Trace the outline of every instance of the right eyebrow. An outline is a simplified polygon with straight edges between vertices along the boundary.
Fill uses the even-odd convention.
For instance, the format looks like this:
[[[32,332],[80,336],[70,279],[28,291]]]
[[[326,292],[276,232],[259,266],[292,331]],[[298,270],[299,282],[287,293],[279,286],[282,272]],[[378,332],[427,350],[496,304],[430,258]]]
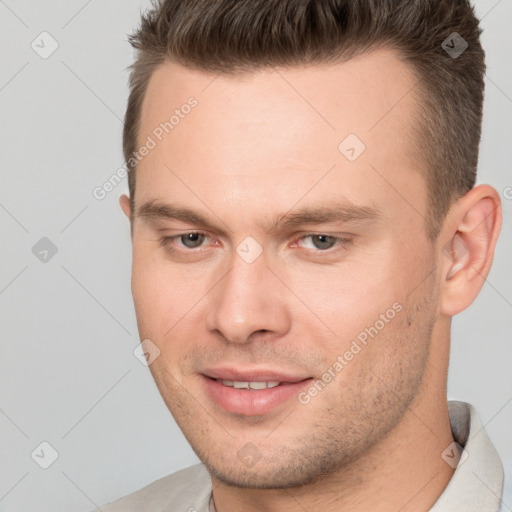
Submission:
[[[168,220],[175,219],[190,224],[199,225],[207,229],[221,231],[217,226],[200,213],[183,206],[174,205],[172,204],[159,202],[154,199],[143,204],[135,213],[135,217],[139,217],[146,221]]]

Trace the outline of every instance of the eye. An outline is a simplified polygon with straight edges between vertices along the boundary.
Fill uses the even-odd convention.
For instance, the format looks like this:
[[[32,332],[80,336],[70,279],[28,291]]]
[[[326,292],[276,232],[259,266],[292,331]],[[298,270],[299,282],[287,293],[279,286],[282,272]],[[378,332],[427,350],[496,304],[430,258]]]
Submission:
[[[160,240],[161,245],[172,250],[179,250],[170,246],[177,240],[182,243],[184,248],[190,249],[194,249],[199,248],[204,240],[207,236],[206,234],[199,232],[191,232],[168,237],[162,237]]]
[[[196,248],[200,246],[206,235],[196,232],[190,232],[192,233],[183,234],[178,237],[185,247],[190,248]]]
[[[300,240],[310,239],[313,243],[315,249],[330,249],[338,239],[336,237],[332,237],[327,235],[319,234],[310,234],[312,235],[307,235]]]
[[[335,237],[324,234],[309,234],[299,239],[301,240],[310,239],[313,244],[313,249],[316,249],[316,252],[328,252],[332,247],[336,246],[340,246],[345,247],[351,240],[339,237]]]

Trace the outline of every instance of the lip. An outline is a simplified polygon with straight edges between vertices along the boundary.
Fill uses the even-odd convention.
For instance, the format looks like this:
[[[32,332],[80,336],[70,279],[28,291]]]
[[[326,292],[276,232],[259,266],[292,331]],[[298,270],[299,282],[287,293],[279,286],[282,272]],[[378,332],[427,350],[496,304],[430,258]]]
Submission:
[[[300,382],[310,377],[311,376],[302,376],[287,374],[280,372],[269,370],[252,369],[246,370],[241,370],[233,368],[211,368],[201,372],[206,376],[216,379],[237,381],[246,382],[261,382],[274,381],[293,384],[294,383]]]
[[[287,382],[275,387],[258,390],[239,389],[223,385],[221,382],[205,375],[201,374],[206,393],[216,404],[229,413],[250,416],[262,415],[268,413],[274,408],[287,402],[297,395],[300,391],[310,385],[311,377],[300,381],[291,383]],[[256,379],[252,381],[273,380],[283,382],[278,378],[274,378],[280,374],[270,374],[273,378]],[[238,380],[245,381],[249,379],[240,379],[238,374],[236,379],[224,379],[227,380]],[[260,378],[262,374],[256,374]]]

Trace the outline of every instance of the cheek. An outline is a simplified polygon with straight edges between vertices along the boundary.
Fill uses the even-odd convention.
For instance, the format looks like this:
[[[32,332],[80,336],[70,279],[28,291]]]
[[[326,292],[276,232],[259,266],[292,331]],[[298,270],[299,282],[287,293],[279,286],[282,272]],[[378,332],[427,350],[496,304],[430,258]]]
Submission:
[[[165,272],[162,264],[155,261],[141,250],[135,250],[133,259],[131,287],[137,319],[142,336],[160,338],[165,328],[173,319],[172,305],[176,303],[176,289]]]
[[[371,326],[380,321],[381,315],[394,316],[403,299],[401,282],[407,277],[402,273],[397,273],[389,253],[381,252],[379,257],[362,257],[343,265],[305,272],[299,269],[289,273],[289,282],[296,295],[303,303],[304,323],[317,325],[326,335],[330,343],[337,342],[343,345]]]
[[[174,265],[163,257],[159,251],[141,247],[138,251],[134,251],[132,271],[132,291],[134,304],[140,335],[151,339],[164,350],[171,345],[176,349],[176,345],[180,338],[188,337],[187,330],[192,326],[197,329],[202,305],[201,300],[206,294],[211,284],[207,274],[193,269],[186,266]]]

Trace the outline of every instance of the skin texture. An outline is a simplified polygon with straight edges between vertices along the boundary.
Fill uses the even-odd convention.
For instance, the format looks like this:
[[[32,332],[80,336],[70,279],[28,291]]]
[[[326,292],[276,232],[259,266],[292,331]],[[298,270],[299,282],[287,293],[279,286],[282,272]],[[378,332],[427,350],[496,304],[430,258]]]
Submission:
[[[426,185],[422,162],[415,161],[413,131],[417,97],[411,89],[416,80],[410,68],[385,48],[339,64],[268,69],[241,76],[218,76],[167,62],[152,75],[143,107],[140,131],[140,143],[193,95],[198,104],[138,164],[134,213],[125,195],[119,200],[132,225],[133,255],[132,289],[141,341],[149,338],[161,352],[149,367],[164,401],[197,455],[210,471],[217,512],[251,511],[428,510],[445,488],[454,471],[440,456],[452,441],[446,399],[451,317],[469,306],[478,293],[489,270],[501,222],[499,195],[490,186],[480,185],[453,204],[436,243],[429,242],[425,229]],[[268,368],[318,380],[365,328],[372,326],[395,304],[401,308],[307,405],[292,399],[261,416],[234,415],[222,409],[205,394],[201,374],[207,367]],[[377,219],[295,226],[283,231],[269,232],[270,221],[299,208],[344,203],[378,210]],[[171,219],[148,220],[137,215],[142,205],[151,200],[185,206],[205,216],[217,228]],[[367,149],[352,163],[337,148],[348,134],[356,134]],[[248,235],[264,249],[253,263],[246,263],[235,251]],[[237,454],[252,442],[261,458],[249,468]],[[349,240],[343,244],[312,238],[321,234]],[[206,235],[190,242],[177,236],[197,231]],[[176,236],[163,247],[160,238]]]

